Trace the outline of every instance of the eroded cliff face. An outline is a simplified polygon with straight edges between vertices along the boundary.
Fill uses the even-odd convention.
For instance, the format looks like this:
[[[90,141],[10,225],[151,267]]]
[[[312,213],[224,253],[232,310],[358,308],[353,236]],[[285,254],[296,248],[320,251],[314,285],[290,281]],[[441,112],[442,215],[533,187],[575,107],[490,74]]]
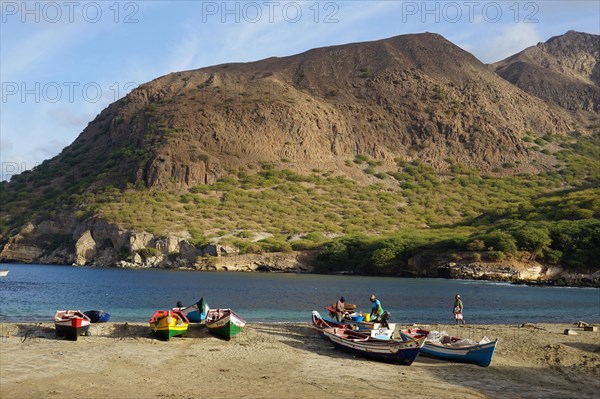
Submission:
[[[600,271],[588,273],[577,273],[563,269],[560,265],[544,263],[535,260],[534,256],[527,252],[522,252],[518,258],[496,261],[482,260],[482,254],[477,252],[467,252],[456,254],[432,253],[427,250],[410,258],[406,268],[400,273],[404,276],[480,280],[485,280],[525,284],[540,285],[600,287]]]
[[[234,248],[217,244],[208,244],[198,248],[189,242],[189,234],[173,235],[158,238],[149,233],[124,230],[99,218],[92,218],[79,222],[74,215],[64,212],[55,220],[45,220],[37,224],[28,223],[20,233],[11,238],[0,253],[0,262],[6,262],[52,264],[65,264],[83,266],[140,268],[169,268],[214,271],[265,271],[312,272],[316,253],[312,251],[281,253],[250,254],[242,255]],[[48,243],[48,236],[53,237],[61,237],[61,242]]]

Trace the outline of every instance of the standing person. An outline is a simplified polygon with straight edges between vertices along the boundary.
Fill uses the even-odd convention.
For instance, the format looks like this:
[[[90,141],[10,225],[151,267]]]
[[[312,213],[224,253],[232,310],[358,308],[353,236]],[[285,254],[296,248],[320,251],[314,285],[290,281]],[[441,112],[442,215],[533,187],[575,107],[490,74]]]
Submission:
[[[337,302],[335,306],[336,316],[337,322],[341,322],[347,313],[345,309],[345,298],[343,295]]]
[[[370,301],[374,304],[373,305],[370,316],[371,321],[378,322],[380,322],[382,317],[384,313],[384,311],[381,305],[381,303],[376,297],[373,293],[370,297]]]
[[[462,325],[466,325],[463,316],[463,303],[459,294],[456,294],[453,308],[453,312],[456,324],[457,325],[459,324],[459,320],[462,321]]]

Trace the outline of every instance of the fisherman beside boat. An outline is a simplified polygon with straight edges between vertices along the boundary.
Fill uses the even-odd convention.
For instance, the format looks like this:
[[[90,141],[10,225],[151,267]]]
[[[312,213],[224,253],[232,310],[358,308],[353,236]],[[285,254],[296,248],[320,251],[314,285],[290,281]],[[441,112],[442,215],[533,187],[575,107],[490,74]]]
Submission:
[[[346,311],[345,304],[346,301],[344,296],[342,296],[337,302],[335,306],[335,311],[336,319],[339,323],[340,322],[346,317],[350,314]]]

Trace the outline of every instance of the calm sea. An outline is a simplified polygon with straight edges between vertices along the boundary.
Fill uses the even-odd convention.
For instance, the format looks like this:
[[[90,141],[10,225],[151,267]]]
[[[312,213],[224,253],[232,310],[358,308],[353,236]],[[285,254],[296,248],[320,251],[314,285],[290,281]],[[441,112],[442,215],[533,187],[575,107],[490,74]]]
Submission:
[[[147,321],[155,310],[171,308],[180,300],[187,306],[204,296],[211,308],[230,307],[248,321],[288,322],[309,320],[311,309],[325,314],[323,307],[334,302],[342,295],[364,312],[370,311],[369,294],[376,293],[384,308],[392,313],[392,321],[402,323],[452,323],[452,306],[454,295],[459,292],[465,305],[465,318],[468,323],[508,324],[530,322],[575,322],[582,320],[591,323],[600,323],[600,289],[580,288],[530,287],[480,281],[433,279],[419,279],[268,273],[207,272],[84,268],[65,266],[0,264],[0,269],[10,269],[9,276],[0,278],[0,321],[50,321],[56,309],[103,309],[111,314],[111,321]]]

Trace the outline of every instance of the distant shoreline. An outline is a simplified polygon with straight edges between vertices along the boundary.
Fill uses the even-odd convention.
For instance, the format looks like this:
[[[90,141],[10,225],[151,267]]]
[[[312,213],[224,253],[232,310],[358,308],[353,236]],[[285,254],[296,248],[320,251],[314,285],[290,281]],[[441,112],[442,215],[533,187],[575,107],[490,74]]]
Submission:
[[[388,275],[380,275],[358,274],[352,271],[339,271],[328,273],[298,270],[261,269],[253,270],[208,270],[196,269],[188,267],[171,268],[153,267],[124,267],[116,265],[111,266],[97,265],[88,265],[80,266],[73,264],[49,264],[46,266],[58,266],[97,269],[118,269],[141,270],[156,270],[190,272],[208,272],[229,273],[233,272],[244,273],[261,273],[265,274],[274,273],[296,274],[353,276],[364,277],[380,277],[438,279],[474,281],[487,281],[501,283],[505,283],[511,285],[523,285],[535,287],[596,288],[600,288],[600,277],[593,280],[589,278],[567,281],[563,279],[542,281],[532,280],[507,281],[506,279],[494,279],[487,276],[483,278],[475,278],[461,277],[457,278],[447,277],[409,274],[392,276]],[[47,264],[16,263],[0,263],[0,267],[4,269],[11,265],[17,266],[22,265],[35,265],[44,266]]]

